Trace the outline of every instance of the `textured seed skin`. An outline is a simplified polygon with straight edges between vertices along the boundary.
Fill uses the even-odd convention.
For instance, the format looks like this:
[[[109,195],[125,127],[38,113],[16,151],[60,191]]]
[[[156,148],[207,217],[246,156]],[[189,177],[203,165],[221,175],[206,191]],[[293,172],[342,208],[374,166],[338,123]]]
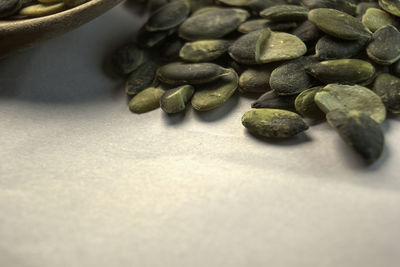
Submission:
[[[323,87],[322,86],[318,86],[316,87],[310,88],[302,92],[296,97],[295,102],[295,108],[298,113],[304,117],[316,120],[320,120],[324,118],[325,118],[325,113],[321,111],[321,110],[317,105],[314,100],[315,96]]]
[[[300,0],[301,4],[302,4],[310,9],[325,8],[330,8],[339,10],[347,13],[351,15],[354,15],[356,11],[356,6],[353,1],[345,0]]]
[[[267,91],[271,89],[269,84],[270,74],[271,76],[271,71],[266,68],[250,68],[246,70],[240,75],[239,81],[239,85],[240,89],[244,92],[257,93],[262,93]]]
[[[273,31],[288,31],[293,29],[297,27],[297,23],[295,22],[274,22],[264,19],[252,19],[254,20],[249,20],[243,23],[239,26],[237,30],[242,33],[249,33],[253,31],[260,30],[266,28],[268,28]]]
[[[264,18],[268,19],[272,21],[301,21],[307,19],[308,12],[308,8],[302,6],[294,5],[277,5],[268,8],[260,12],[260,16]]]
[[[333,60],[323,61],[318,63],[314,63],[306,67],[306,70],[313,76],[323,82],[328,83],[341,83],[352,84],[364,82],[372,78],[375,73],[375,69],[372,64],[366,61],[357,59],[339,59],[337,60]]]
[[[233,69],[229,69],[227,75],[221,77],[217,80],[209,84],[204,85],[196,87],[196,91],[191,99],[191,103],[194,109],[198,111],[208,111],[219,107],[225,103],[235,92],[238,86],[238,75]]]
[[[0,18],[2,18],[7,17],[12,15],[20,9],[22,5],[22,1],[20,0],[1,0],[0,3]]]
[[[173,85],[179,85],[190,84],[194,85],[198,84],[207,83],[215,80],[222,76],[227,75],[228,73],[227,69],[223,68],[218,65],[211,63],[188,63],[188,64],[177,62],[173,62],[175,63],[170,63],[159,68],[157,72],[157,76],[159,80],[165,83]]]
[[[347,40],[368,39],[371,37],[371,33],[368,28],[363,25],[361,21],[354,17],[338,10],[323,8],[312,9],[308,14],[308,19],[312,22],[321,30],[330,35],[338,38]]]
[[[247,0],[219,0],[217,1],[227,5],[234,6],[247,6],[249,5],[249,1]]]
[[[294,108],[294,103],[296,96],[297,95],[291,95],[285,96],[279,95],[274,91],[272,90],[265,93],[259,97],[256,101],[252,103],[251,107],[254,108],[263,108],[284,109],[288,109],[293,110]]]
[[[297,114],[289,111],[277,109],[256,109],[248,111],[244,114],[242,118],[242,122],[243,126],[247,128],[251,133],[269,138],[287,138],[292,137],[308,129],[308,126],[301,117]]]
[[[179,34],[181,38],[188,40],[198,40],[217,39],[222,37],[237,29],[238,26],[246,20],[251,15],[246,11],[241,9],[229,8],[224,9],[220,9],[214,10],[197,15],[189,18],[180,26],[179,30]]]
[[[400,16],[400,2],[397,0],[379,0],[379,3],[380,7],[389,13],[395,16]]]
[[[400,33],[393,25],[388,25],[381,28],[374,33],[373,39],[369,44],[366,50],[369,57],[371,59],[375,62],[382,65],[390,65],[400,59]]]
[[[167,4],[163,6],[152,14],[145,26],[147,31],[156,31],[167,30],[175,27],[179,25],[186,19],[189,14],[190,10],[189,6],[183,1],[179,0],[180,1],[175,1]]]
[[[147,61],[149,62],[144,63],[138,67],[135,71],[130,74],[126,82],[125,89],[125,91],[127,94],[132,96],[137,94],[143,90],[151,86],[153,83],[155,79],[156,73],[158,66],[159,65],[152,61]]]
[[[368,164],[372,164],[380,158],[384,148],[384,137],[380,125],[367,115],[361,112],[352,110],[353,111],[346,112],[338,110],[327,113],[328,123],[334,128],[335,128],[344,141],[358,153],[364,160]]]
[[[320,59],[324,60],[335,59],[341,59],[350,58],[357,55],[363,50],[367,43],[367,39],[351,40],[344,40],[333,37],[327,35],[318,40],[315,48],[316,50],[316,56]]]
[[[135,70],[143,63],[144,59],[144,52],[140,49],[138,48],[136,44],[130,43],[128,44],[123,46],[117,49],[113,55],[112,60],[114,66],[119,73],[124,74],[128,74],[134,71]]]
[[[322,36],[323,34],[311,21],[307,20],[308,21],[305,21],[295,29],[292,33],[292,34],[296,36],[302,41],[306,43],[306,42],[310,42],[316,40]]]
[[[362,23],[367,27],[368,27],[371,32],[374,32],[380,28],[384,26],[391,25],[392,23],[392,19],[389,14],[379,9],[375,8],[369,8],[363,16],[362,19]]]
[[[187,61],[194,62],[201,62],[212,61],[216,59],[226,53],[231,42],[226,40],[204,40],[202,41],[189,42],[184,45],[180,51],[180,58]]]
[[[150,111],[159,107],[160,105],[160,100],[165,91],[159,88],[150,87],[142,91],[135,96],[133,97],[129,103],[129,107],[132,112],[137,113],[144,113]]]
[[[368,88],[357,85],[353,85],[329,84],[319,91],[316,94],[314,99],[319,108],[326,114],[337,109],[344,111],[355,110],[362,112],[368,115],[378,123],[382,123],[386,117],[386,109],[380,97]]]
[[[380,96],[385,106],[386,106],[387,110],[395,114],[400,114],[400,79],[397,77],[386,73],[384,73],[377,76],[374,83],[373,87],[373,91],[379,96]]]
[[[184,85],[167,91],[164,93],[160,100],[160,106],[163,111],[169,114],[171,114],[181,112],[185,110],[187,102],[189,101],[192,96],[194,92],[194,88],[190,85]]]

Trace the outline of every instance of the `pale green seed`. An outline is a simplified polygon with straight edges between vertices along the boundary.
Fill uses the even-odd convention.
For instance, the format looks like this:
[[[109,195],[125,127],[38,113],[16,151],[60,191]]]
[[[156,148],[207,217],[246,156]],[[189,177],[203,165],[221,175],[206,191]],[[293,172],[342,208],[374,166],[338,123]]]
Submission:
[[[194,62],[199,62],[212,61],[216,59],[226,53],[231,42],[226,40],[200,40],[202,41],[187,42],[181,49],[179,54],[182,59],[187,61]]]
[[[160,105],[162,110],[169,114],[171,114],[181,112],[185,110],[187,102],[190,100],[194,92],[194,88],[190,85],[184,85],[167,91],[164,93],[160,100]]]
[[[378,2],[381,8],[393,15],[396,16],[400,16],[400,1],[396,0],[379,0],[379,2]]]
[[[302,6],[296,5],[277,5],[270,7],[260,12],[260,16],[264,18],[268,19],[272,21],[297,21],[306,20],[307,18],[308,12],[308,8]]]
[[[362,18],[362,22],[365,26],[369,28],[370,31],[374,32],[380,28],[384,26],[393,24],[393,22],[391,16],[387,13],[386,12],[376,8],[369,8],[363,16]]]
[[[132,112],[137,113],[142,113],[150,111],[159,107],[160,105],[160,100],[165,91],[159,88],[150,87],[142,91],[132,98],[130,102],[129,103],[129,107]]]
[[[30,17],[40,17],[49,15],[57,13],[62,11],[66,9],[66,7],[64,3],[57,3],[55,4],[48,5],[40,4],[32,5],[24,8],[19,11],[19,15]]]
[[[295,108],[298,113],[304,117],[307,118],[318,120],[325,118],[325,115],[317,105],[314,100],[315,96],[323,87],[322,86],[318,86],[316,87],[310,88],[302,92],[296,97],[295,102]]]

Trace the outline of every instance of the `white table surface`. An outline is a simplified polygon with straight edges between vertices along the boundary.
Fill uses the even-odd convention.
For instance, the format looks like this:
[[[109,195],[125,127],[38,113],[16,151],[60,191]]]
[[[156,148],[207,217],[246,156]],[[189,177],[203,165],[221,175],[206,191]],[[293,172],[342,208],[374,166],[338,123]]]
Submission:
[[[384,123],[386,146],[382,160],[370,167],[365,167],[326,123],[313,126],[306,134],[292,141],[270,143],[251,137],[239,122],[242,114],[249,109],[251,100],[236,96],[223,108],[204,114],[188,110],[185,116],[169,117],[158,110],[141,115],[132,114],[127,107],[127,98],[121,90],[121,81],[106,75],[102,68],[103,57],[132,35],[139,26],[131,11],[122,5],[79,29],[31,49],[0,61],[0,267],[72,267],[76,266],[199,267],[243,266],[300,267],[400,267],[400,119],[393,117]]]

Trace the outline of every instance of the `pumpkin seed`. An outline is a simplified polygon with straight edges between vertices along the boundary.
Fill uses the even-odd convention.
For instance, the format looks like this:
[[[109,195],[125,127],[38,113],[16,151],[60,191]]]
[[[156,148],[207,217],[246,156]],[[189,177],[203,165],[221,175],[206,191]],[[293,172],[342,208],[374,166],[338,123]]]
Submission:
[[[271,89],[269,84],[270,74],[271,76],[271,71],[264,67],[265,68],[250,68],[244,71],[240,76],[239,81],[239,85],[240,89],[244,92],[257,93],[265,92]]]
[[[308,21],[305,21],[295,29],[292,33],[292,34],[296,36],[302,41],[306,43],[306,42],[310,42],[318,39],[322,34],[322,33],[312,22],[307,20]]]
[[[275,5],[281,5],[286,4],[285,0],[249,0],[249,7],[254,11],[258,13],[259,12],[265,9]]]
[[[206,111],[214,109],[222,105],[233,95],[236,90],[238,86],[238,75],[233,69],[229,69],[228,74],[221,77],[217,80],[209,84],[204,85],[197,87],[195,92],[191,100],[191,103],[194,109],[200,111]]]
[[[297,114],[289,111],[277,109],[256,109],[248,111],[244,114],[242,118],[242,122],[243,126],[247,128],[251,133],[269,138],[287,138],[292,137],[308,129],[308,126],[301,117]]]
[[[315,102],[314,100],[315,96],[323,87],[322,86],[318,86],[316,87],[310,88],[302,92],[296,97],[295,102],[295,108],[298,113],[304,117],[316,120],[320,120],[324,118],[325,118],[325,113],[321,111],[321,110]]]
[[[42,4],[37,4],[33,5],[23,8],[19,11],[19,15],[29,17],[40,17],[49,15],[57,13],[62,11],[66,9],[66,7],[64,3],[63,2],[61,3],[52,4],[48,5]]]
[[[180,26],[179,30],[179,34],[181,38],[188,40],[198,40],[217,39],[222,37],[236,30],[238,26],[246,20],[251,15],[245,10],[234,8],[226,8],[222,9],[212,10],[189,18]]]
[[[370,31],[374,32],[380,28],[387,25],[391,25],[392,24],[392,20],[391,16],[387,13],[379,9],[375,8],[369,8],[365,13],[362,18],[362,22],[365,26],[369,28]]]
[[[252,103],[251,107],[254,108],[263,108],[284,109],[290,109],[288,110],[294,109],[294,102],[296,98],[296,95],[291,95],[285,96],[279,95],[274,91],[272,90],[265,93],[259,97],[256,101]]]
[[[249,1],[247,0],[217,0],[218,2],[231,6],[235,6],[242,7],[247,6],[249,5]]]
[[[354,17],[350,15],[340,11],[332,9],[324,8],[319,8],[311,10],[308,14],[308,19],[312,22],[321,30],[327,34],[338,38],[347,40],[368,39],[371,37],[371,32],[363,25],[361,21]]]
[[[352,84],[364,82],[369,80],[373,77],[375,73],[375,69],[372,64],[366,61],[361,60],[357,59],[338,59],[336,60],[332,60],[324,61],[317,63],[313,63],[306,67],[306,71],[313,76],[319,80],[326,83],[341,83]]]
[[[363,18],[362,17],[366,12],[369,8],[379,8],[379,4],[375,2],[360,2],[359,4],[358,2],[356,9],[356,13],[357,17]]]
[[[192,84],[193,85],[211,82],[225,75],[229,74],[228,70],[223,68],[218,65],[211,63],[198,63],[188,64],[177,62],[173,62],[175,63],[170,63],[159,68],[157,72],[157,76],[159,79],[161,81],[168,84],[175,85]]]
[[[119,72],[122,74],[128,74],[132,72],[138,68],[143,62],[145,57],[143,50],[139,49],[136,44],[132,43],[123,46],[117,49],[114,54],[112,58],[112,63],[113,61],[114,66],[117,70]]]
[[[186,18],[189,14],[190,10],[189,6],[183,1],[174,1],[163,6],[152,14],[145,26],[147,31],[159,31],[168,30],[177,26],[181,24]]]
[[[160,105],[162,110],[169,114],[181,112],[185,110],[187,102],[189,101],[192,96],[194,92],[194,88],[190,85],[184,85],[167,91],[164,93],[160,100]]]
[[[381,97],[382,101],[386,107],[388,111],[389,111],[395,114],[400,114],[400,80],[398,77],[385,73],[381,73],[383,74],[378,75],[375,81],[373,86],[373,90],[377,95]]]
[[[180,51],[180,57],[184,60],[193,62],[197,62],[212,61],[216,59],[222,55],[227,52],[229,46],[230,46],[231,42],[226,40],[203,40],[199,41],[189,42],[184,45]]]
[[[272,21],[299,21],[306,20],[307,18],[308,12],[308,8],[300,6],[294,5],[277,5],[267,8],[260,12],[260,16],[264,18],[268,19]]]
[[[132,112],[137,113],[144,113],[150,111],[159,107],[160,105],[160,100],[165,91],[159,88],[150,87],[140,92],[132,98],[130,102],[129,103],[129,107]]]
[[[301,0],[302,4],[310,9],[325,8],[336,9],[347,13],[351,15],[355,14],[356,10],[356,6],[354,2],[355,1],[343,0]]]
[[[139,66],[135,71],[131,73],[127,80],[125,87],[125,92],[129,95],[135,95],[139,93],[141,91],[151,86],[154,82],[156,73],[158,66],[159,65],[152,61],[148,61]]]
[[[384,137],[379,124],[372,119],[366,114],[359,111],[353,110],[347,112],[340,110],[335,110],[328,113],[327,116],[328,123],[337,131],[344,141],[360,155],[364,159],[367,164],[371,164],[380,158],[384,147]]]
[[[388,25],[383,27],[376,31],[373,35],[373,39],[366,49],[367,53],[370,59],[379,64],[384,65],[390,65],[400,59],[400,32],[392,25]]]
[[[378,2],[381,8],[388,12],[389,13],[395,16],[400,16],[400,2],[397,0],[379,0]]]
[[[3,18],[8,17],[12,15],[18,11],[21,7],[22,5],[22,1],[20,0],[0,0],[0,18]]]
[[[315,94],[315,100],[316,103],[321,110],[327,114],[329,112],[337,109],[345,111],[355,110],[363,112],[379,123],[381,123],[385,120],[386,114],[386,109],[379,96],[369,89],[362,86],[356,85],[350,86],[352,85],[329,84]]]
[[[316,50],[316,56],[320,59],[324,60],[331,59],[342,59],[349,58],[355,56],[361,52],[366,45],[368,39],[350,40],[344,40],[333,37],[327,35],[318,40],[315,48]]]

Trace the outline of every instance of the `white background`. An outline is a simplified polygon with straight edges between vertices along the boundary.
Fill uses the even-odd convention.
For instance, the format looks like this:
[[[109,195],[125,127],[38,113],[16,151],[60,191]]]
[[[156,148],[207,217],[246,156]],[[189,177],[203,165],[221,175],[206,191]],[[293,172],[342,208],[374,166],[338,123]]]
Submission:
[[[139,26],[139,20],[127,6],[122,5],[75,31],[0,61],[0,266],[8,267],[135,266],[142,267],[219,266],[326,267],[398,267],[400,263],[400,119],[392,116],[383,125],[386,136],[386,147],[382,160],[367,168],[326,123],[313,126],[306,133],[292,140],[273,143],[258,139],[248,134],[241,124],[241,115],[249,109],[252,100],[235,95],[223,108],[207,113],[198,113],[188,109],[187,114],[169,117],[158,110],[141,115],[132,114],[127,107],[127,99],[120,87],[123,82],[106,74],[103,66],[105,55],[131,37]]]

